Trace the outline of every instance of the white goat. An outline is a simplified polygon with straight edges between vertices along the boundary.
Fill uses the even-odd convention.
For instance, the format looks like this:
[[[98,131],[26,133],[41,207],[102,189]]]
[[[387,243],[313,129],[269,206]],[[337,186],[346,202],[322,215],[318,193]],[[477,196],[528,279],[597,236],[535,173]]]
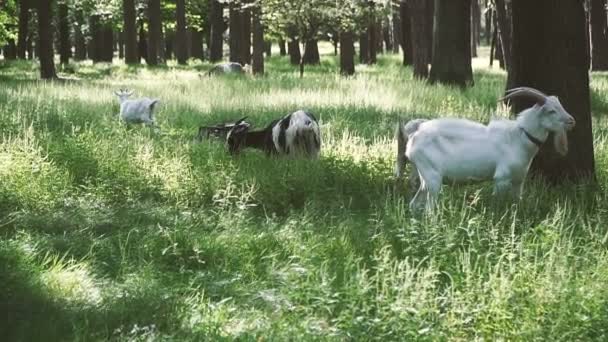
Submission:
[[[404,125],[400,122],[397,130],[398,150],[396,169],[396,178],[401,181],[404,165],[409,159],[413,165],[410,181],[420,179],[419,189],[410,203],[410,210],[417,211],[423,205],[428,209],[432,208],[444,181],[457,182],[493,179],[495,183],[494,194],[503,194],[509,192],[518,200],[521,196],[525,179],[532,161],[541,146],[546,140],[550,132],[554,133],[555,150],[564,156],[568,150],[567,131],[575,127],[575,120],[563,107],[556,96],[548,96],[533,88],[521,87],[509,90],[503,99],[526,98],[534,100],[535,105],[519,113],[516,120],[493,120],[486,126],[479,123],[464,119],[443,118],[431,120],[413,120]]]
[[[141,98],[135,99],[128,99],[134,92],[121,89],[113,93],[119,98],[120,106],[120,117],[127,123],[144,123],[153,126],[155,125],[154,118],[154,110],[160,99]]]

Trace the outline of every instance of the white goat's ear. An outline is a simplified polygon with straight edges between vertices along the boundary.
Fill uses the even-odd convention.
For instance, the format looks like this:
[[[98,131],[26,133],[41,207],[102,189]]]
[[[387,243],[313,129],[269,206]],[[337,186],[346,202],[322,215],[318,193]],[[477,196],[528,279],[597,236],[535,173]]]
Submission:
[[[554,147],[557,152],[561,155],[563,156],[567,155],[568,151],[568,140],[567,133],[564,129],[554,133]]]

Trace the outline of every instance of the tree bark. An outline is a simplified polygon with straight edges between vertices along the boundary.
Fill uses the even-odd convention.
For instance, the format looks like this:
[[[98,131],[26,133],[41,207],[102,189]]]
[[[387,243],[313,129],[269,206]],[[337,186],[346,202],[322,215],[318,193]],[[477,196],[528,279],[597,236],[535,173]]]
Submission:
[[[27,41],[29,33],[29,24],[30,12],[29,14],[30,6],[30,0],[21,0],[19,6],[18,36],[17,51],[17,57],[21,59],[26,59]]]
[[[264,75],[264,52],[265,48],[264,33],[264,28],[261,22],[261,18],[262,14],[261,9],[258,4],[252,12],[253,40],[252,71],[254,75]]]
[[[204,47],[203,49],[204,41],[203,43],[204,37],[204,33],[193,28],[191,32],[191,57],[201,60],[201,61],[204,60]],[[221,60],[221,56],[220,54],[220,58]]]
[[[231,2],[229,10],[229,29],[230,33],[229,40],[229,60],[232,62],[240,62],[240,53],[241,49],[240,44],[240,32],[242,32],[241,25],[241,18],[240,11],[237,4]]]
[[[95,64],[101,61],[102,49],[101,51],[103,37],[102,37],[100,25],[100,15],[94,14],[89,17],[89,31],[91,39],[89,41],[89,56]]]
[[[478,0],[472,0],[471,3],[471,41],[470,39],[471,45],[471,57],[478,57],[477,50],[479,32],[478,30],[481,17],[480,12],[480,8]]]
[[[585,47],[586,39],[585,14],[582,1],[576,0],[564,0],[557,2],[550,0],[513,0],[512,6],[513,14],[513,30],[512,61],[508,84],[510,88],[518,86],[527,86],[536,88],[548,94],[557,96],[564,107],[576,120],[576,127],[568,133],[570,150],[566,157],[557,157],[553,149],[548,146],[543,147],[533,162],[531,170],[534,175],[540,175],[551,183],[562,183],[567,180],[576,181],[591,179],[595,177],[592,126],[590,107],[589,70],[590,59]],[[529,106],[530,102],[520,101],[513,101],[514,110],[519,111]]]
[[[411,14],[411,20],[410,37],[412,44],[412,52],[410,56],[410,61],[412,62],[414,70],[413,71],[414,77],[421,79],[426,79],[428,76],[428,65],[431,57],[428,53],[432,50],[429,47],[430,41],[428,40],[429,32],[432,32],[432,23],[429,23],[428,16],[425,14],[428,13],[429,2],[426,0],[409,0],[408,2],[409,10]]]
[[[119,32],[118,33],[118,47],[119,59],[124,59],[125,55],[125,50],[124,33],[125,32],[121,31]]]
[[[17,46],[14,39],[10,38],[12,39],[8,39],[8,41],[3,50],[5,59],[8,60],[15,60],[17,57]]]
[[[604,70],[608,70],[608,39],[606,7],[606,0],[590,0],[590,14],[591,36],[592,70],[597,71]]]
[[[340,73],[345,76],[349,76],[355,74],[354,54],[355,56],[354,37],[352,31],[345,31],[340,34],[340,41],[339,45],[340,49]]]
[[[240,28],[241,30],[239,40],[240,40],[239,47],[240,45],[239,61],[242,65],[251,64],[251,48],[252,18],[251,11],[249,8],[242,10],[240,17],[241,21]]]
[[[272,41],[268,40],[267,39],[264,43],[264,52],[267,58],[272,56]]]
[[[505,68],[508,72],[510,66],[511,60],[511,26],[512,28],[511,19],[509,13],[507,9],[507,5],[504,0],[495,0],[496,12],[496,16],[498,31],[498,35],[500,39],[500,43],[502,52],[502,60]]]
[[[489,4],[489,0],[485,0],[485,8],[484,6],[485,12],[485,32],[484,32],[486,40],[486,44],[489,45],[491,44],[492,34],[492,21],[493,23],[492,16],[492,11]]]
[[[398,8],[392,8],[392,20],[393,42],[393,52],[395,53],[399,53],[399,48],[401,40],[401,22],[399,10]]]
[[[369,50],[369,33],[367,29],[360,33],[359,38],[359,63],[364,64],[368,64],[370,59]]]
[[[188,55],[187,50],[188,47],[186,33],[186,15],[185,0],[176,0],[176,33],[174,42],[176,58],[179,64],[183,65],[187,64]]]
[[[284,39],[279,39],[278,43],[280,51],[280,56],[285,56],[287,53],[286,48],[286,44]]]
[[[407,66],[412,64],[413,49],[411,35],[411,17],[408,4],[405,0],[400,1],[400,10],[401,32],[401,45],[403,52],[403,65]]]
[[[101,61],[105,62],[112,63],[113,59],[114,43],[114,33],[110,22],[106,22],[101,25],[100,35],[101,35],[100,53],[100,57]]]
[[[163,42],[162,35],[161,12],[160,0],[148,0],[148,29],[147,52],[147,64],[154,66],[159,64],[162,56],[159,55],[160,47]]]
[[[210,30],[209,53],[209,58],[211,62],[216,62],[220,61],[223,57],[223,40],[222,35],[225,30],[223,19],[223,4],[216,0],[212,0],[210,4]]]
[[[300,65],[301,55],[299,41],[299,40],[292,38],[288,43],[288,47],[290,58],[290,64],[295,65]]]
[[[317,40],[312,40],[306,41],[304,55],[302,59],[304,64],[311,65],[316,65],[320,64],[320,58]]]
[[[148,51],[147,44],[147,37],[146,32],[144,28],[144,21],[140,19],[139,26],[138,41],[138,45],[139,59],[144,58],[147,64],[147,60],[148,58],[147,51]]]
[[[175,41],[175,34],[172,32],[166,32],[163,39],[165,48],[164,56],[165,60],[169,60],[173,58],[174,49]]]
[[[123,11],[124,15],[123,19],[124,25],[124,34],[125,56],[125,63],[130,64],[139,64],[140,60],[138,52],[137,38],[136,17],[135,4],[134,0],[123,0]]]
[[[67,3],[63,2],[58,4],[59,25],[60,55],[60,64],[68,64],[71,56],[71,48],[69,26],[68,12],[68,8]]]
[[[434,42],[432,64],[429,80],[433,83],[437,82],[465,87],[473,85],[470,42],[471,37],[470,30],[470,0],[435,0],[435,17],[434,34],[433,38]]]
[[[53,33],[54,31],[51,23],[52,7],[53,0],[49,0],[45,1],[38,1],[37,7],[38,19],[38,41],[41,77],[43,79],[53,79],[57,78],[54,61],[53,42]]]
[[[375,17],[375,6],[373,2],[370,2],[370,12],[368,20],[368,32],[369,46],[368,44],[369,52],[369,57],[368,64],[376,64],[377,62],[378,43],[379,37],[379,33],[377,29],[377,25]]]
[[[393,50],[393,38],[391,35],[391,31],[389,25],[389,23],[385,23],[382,27],[383,36],[384,40],[384,44],[386,47],[386,51],[389,52]]]

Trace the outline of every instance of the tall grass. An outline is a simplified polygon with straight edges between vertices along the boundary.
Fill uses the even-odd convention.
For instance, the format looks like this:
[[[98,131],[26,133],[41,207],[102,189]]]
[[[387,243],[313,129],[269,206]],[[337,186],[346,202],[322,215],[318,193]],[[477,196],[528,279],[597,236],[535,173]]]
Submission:
[[[494,102],[504,89],[505,75],[476,61],[475,87],[466,91],[414,81],[410,69],[399,66],[399,57],[387,55],[375,67],[360,66],[356,77],[345,79],[337,75],[335,58],[325,57],[321,66],[308,68],[303,79],[282,57],[271,57],[265,77],[198,78],[198,71],[209,68],[208,64],[154,68],[75,64],[62,82],[38,82],[34,65],[20,62],[0,65],[0,262],[0,311],[4,312],[0,335],[9,340],[369,340],[606,340],[608,336],[608,198],[604,192],[585,185],[550,188],[531,180],[521,204],[495,203],[486,184],[445,188],[437,214],[424,218],[413,218],[407,210],[407,199],[393,189],[392,169],[396,148],[391,136],[398,117],[462,116],[484,121],[507,113]],[[254,150],[232,159],[218,143],[193,144],[198,125],[247,116],[258,127],[299,108],[310,108],[322,123],[323,145],[319,162],[269,159]],[[118,121],[118,102],[112,90],[132,87],[138,95],[161,98],[158,133],[142,127],[126,127]],[[606,185],[607,148],[608,76],[593,73],[592,98],[597,169],[601,187]]]

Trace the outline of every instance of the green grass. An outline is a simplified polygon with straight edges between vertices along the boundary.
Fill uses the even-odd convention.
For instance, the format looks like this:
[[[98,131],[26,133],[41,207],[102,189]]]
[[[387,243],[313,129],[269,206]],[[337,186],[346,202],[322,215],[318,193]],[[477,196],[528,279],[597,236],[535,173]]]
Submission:
[[[38,82],[36,65],[25,63],[0,64],[0,313],[0,336],[9,341],[52,340],[382,340],[608,340],[608,195],[585,185],[545,188],[542,183],[529,182],[522,203],[507,206],[493,201],[489,184],[444,188],[439,210],[432,216],[418,219],[409,214],[405,197],[393,191],[392,169],[397,147],[391,136],[397,117],[463,116],[483,121],[507,111],[496,106],[496,98],[504,91],[505,73],[485,68],[486,60],[475,60],[475,87],[466,91],[423,83],[412,79],[411,69],[400,67],[398,56],[387,55],[374,67],[359,66],[357,77],[342,79],[336,72],[336,59],[326,55],[321,66],[308,68],[303,80],[284,58],[274,57],[267,63],[267,77],[198,78],[198,73],[209,68],[208,63],[158,68],[74,64],[62,74],[66,82]],[[320,161],[273,160],[254,150],[232,159],[218,143],[193,144],[198,125],[247,116],[257,128],[300,107],[312,110],[322,123],[323,145]],[[161,98],[158,134],[143,127],[126,127],[117,120],[118,102],[112,91],[126,87],[135,89],[135,94]],[[592,102],[598,179],[602,188],[608,183],[608,123],[608,74],[592,74]]]

